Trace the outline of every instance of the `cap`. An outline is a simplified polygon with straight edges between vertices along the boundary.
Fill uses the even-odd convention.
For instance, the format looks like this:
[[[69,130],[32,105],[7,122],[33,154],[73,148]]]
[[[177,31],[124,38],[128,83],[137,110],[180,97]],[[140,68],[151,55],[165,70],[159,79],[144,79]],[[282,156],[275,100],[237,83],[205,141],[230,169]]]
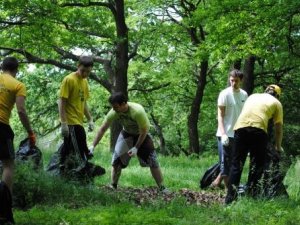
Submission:
[[[280,96],[281,94],[281,89],[278,85],[272,84],[273,85],[268,85],[273,88],[277,94],[278,95]]]
[[[271,89],[275,91],[278,96],[282,95],[281,94],[281,89],[278,85],[272,84],[268,86],[266,90]]]

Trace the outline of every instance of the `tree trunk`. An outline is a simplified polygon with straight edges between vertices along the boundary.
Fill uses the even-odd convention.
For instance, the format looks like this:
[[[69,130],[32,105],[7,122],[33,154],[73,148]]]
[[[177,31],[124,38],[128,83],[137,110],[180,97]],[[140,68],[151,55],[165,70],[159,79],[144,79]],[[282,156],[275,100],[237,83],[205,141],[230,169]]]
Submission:
[[[160,153],[164,155],[166,155],[169,153],[166,151],[165,144],[165,137],[164,139],[162,128],[157,120],[153,114],[154,113],[150,113],[150,115],[154,124],[155,129],[159,137],[159,143],[160,149]]]
[[[127,87],[128,89],[128,81],[127,74],[129,57],[128,56],[128,29],[125,21],[125,17],[124,0],[115,0],[114,3],[115,11],[113,12],[115,19],[117,35],[116,40],[116,60],[114,68],[115,68],[115,72],[112,81],[113,86],[111,92],[123,92],[128,97]],[[113,123],[111,127],[111,134],[110,143],[111,149],[114,149],[115,143],[120,132],[122,128],[120,124]]]
[[[201,150],[200,151],[199,139],[198,126],[198,121],[200,113],[200,106],[202,102],[203,97],[204,89],[206,85],[206,81],[208,66],[208,61],[204,61],[202,62],[201,63],[201,68],[198,80],[196,92],[195,96],[193,100],[190,113],[188,117],[188,127],[189,145],[189,149],[190,153],[194,153],[199,154]]]
[[[246,59],[245,60],[244,70],[243,87],[242,87],[248,94],[248,95],[252,94],[254,87],[254,76],[255,60],[256,60],[255,56],[250,56]]]

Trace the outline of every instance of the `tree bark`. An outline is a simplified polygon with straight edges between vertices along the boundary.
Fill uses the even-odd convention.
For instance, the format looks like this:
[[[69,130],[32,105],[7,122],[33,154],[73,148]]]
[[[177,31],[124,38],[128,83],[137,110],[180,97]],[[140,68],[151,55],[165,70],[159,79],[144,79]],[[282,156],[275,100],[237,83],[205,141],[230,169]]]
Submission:
[[[116,41],[116,61],[114,67],[115,72],[113,77],[111,78],[112,84],[112,88],[111,93],[116,92],[123,92],[128,97],[128,90],[127,92],[128,85],[128,81],[127,74],[129,57],[128,56],[128,29],[125,20],[125,15],[124,0],[114,0],[114,10],[112,10],[115,20],[117,34]],[[113,123],[110,130],[111,132],[110,143],[111,149],[114,149],[115,144],[118,136],[122,128],[120,124],[116,123]]]
[[[158,136],[159,136],[159,143],[160,149],[160,153],[164,155],[166,155],[169,153],[166,150],[165,143],[165,139],[163,135],[163,131],[162,128],[159,123],[155,117],[153,113],[150,113],[151,118],[154,124],[154,126]]]
[[[255,77],[254,76],[255,60],[256,60],[255,56],[249,56],[246,60],[245,58],[244,69],[244,75],[242,88],[248,93],[248,95],[252,94],[254,87],[254,81]]]
[[[195,96],[193,100],[189,116],[188,117],[188,127],[189,145],[189,149],[190,153],[194,153],[199,154],[201,150],[200,148],[199,139],[198,127],[198,123],[200,112],[200,108],[202,101],[203,97],[204,89],[206,85],[207,72],[208,68],[208,61],[202,61],[201,64],[201,69],[199,72],[197,87]]]

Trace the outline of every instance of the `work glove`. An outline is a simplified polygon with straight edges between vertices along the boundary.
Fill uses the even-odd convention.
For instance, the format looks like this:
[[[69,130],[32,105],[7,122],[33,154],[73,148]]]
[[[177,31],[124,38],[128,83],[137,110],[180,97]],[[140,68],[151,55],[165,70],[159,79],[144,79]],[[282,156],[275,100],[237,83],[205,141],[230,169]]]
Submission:
[[[94,148],[94,146],[90,146],[88,149],[89,151],[87,157],[89,159],[93,158],[94,154],[93,156]]]
[[[229,144],[229,139],[227,135],[225,134],[221,136],[221,142],[223,146],[228,146]]]
[[[29,131],[28,133],[29,143],[30,141],[30,146],[35,146],[36,142],[36,137],[33,131]]]
[[[94,130],[94,123],[92,118],[88,123],[88,131],[90,132]]]
[[[135,147],[131,148],[128,152],[128,155],[131,157],[133,157],[137,155],[137,153],[138,149]]]
[[[69,128],[66,122],[61,122],[61,135],[66,138],[69,136]]]

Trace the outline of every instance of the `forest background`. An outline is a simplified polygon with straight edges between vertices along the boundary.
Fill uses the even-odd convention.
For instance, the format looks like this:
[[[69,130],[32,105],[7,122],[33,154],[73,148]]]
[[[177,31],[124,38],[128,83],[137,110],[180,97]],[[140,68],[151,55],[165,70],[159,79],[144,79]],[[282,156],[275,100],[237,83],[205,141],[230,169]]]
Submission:
[[[109,108],[107,98],[112,91],[122,91],[129,96],[130,101],[138,102],[145,107],[152,124],[151,133],[154,137],[157,150],[161,155],[202,159],[209,154],[217,155],[215,134],[217,126],[216,114],[217,110],[216,102],[219,92],[227,86],[228,74],[231,69],[236,68],[242,70],[245,76],[243,86],[249,95],[254,92],[262,92],[268,84],[274,83],[282,87],[283,93],[281,100],[284,110],[284,132],[283,147],[286,153],[295,161],[299,155],[300,129],[299,101],[300,81],[299,71],[300,61],[300,3],[296,0],[256,0],[252,1],[240,0],[126,0],[91,1],[87,0],[6,0],[0,2],[0,58],[10,55],[16,56],[22,63],[18,76],[27,86],[27,110],[38,138],[38,144],[44,151],[60,142],[57,102],[59,86],[64,76],[75,70],[79,55],[94,55],[95,65],[89,80],[91,95],[88,103],[96,124],[100,125]],[[107,135],[98,149],[111,149],[120,128],[117,123],[111,128],[111,135]],[[17,134],[16,143],[26,136],[15,112],[10,123]],[[95,134],[89,134],[89,142]]]

